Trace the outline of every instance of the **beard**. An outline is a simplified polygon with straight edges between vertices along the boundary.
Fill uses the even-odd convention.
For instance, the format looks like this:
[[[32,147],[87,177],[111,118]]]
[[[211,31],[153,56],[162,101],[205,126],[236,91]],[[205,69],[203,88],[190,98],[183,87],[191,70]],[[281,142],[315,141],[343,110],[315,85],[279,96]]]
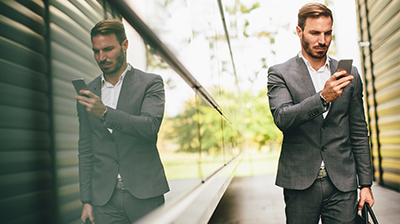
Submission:
[[[113,63],[114,62],[102,61],[98,63],[98,64],[103,73],[107,75],[112,75],[120,70],[125,60],[125,55],[122,50],[122,47],[120,51],[120,52],[116,58],[115,63],[113,66],[105,67],[102,66],[105,65],[112,65]]]
[[[301,41],[302,46],[306,53],[311,57],[317,59],[321,59],[325,57],[329,47],[329,45],[325,44],[319,44],[319,48],[321,48],[324,50],[314,50],[314,53],[312,47],[310,47],[310,43],[306,41],[305,40],[304,36],[303,34]]]

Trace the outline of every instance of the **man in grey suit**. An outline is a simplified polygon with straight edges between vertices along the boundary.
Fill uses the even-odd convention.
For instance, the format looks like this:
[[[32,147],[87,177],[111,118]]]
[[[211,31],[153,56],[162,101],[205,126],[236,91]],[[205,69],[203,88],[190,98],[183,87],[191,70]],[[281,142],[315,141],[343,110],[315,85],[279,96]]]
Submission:
[[[371,206],[375,203],[371,191],[372,177],[369,142],[367,127],[365,120],[362,95],[363,89],[361,80],[356,68],[352,68],[350,74],[343,70],[337,71],[338,62],[326,55],[332,38],[332,28],[333,20],[331,11],[324,5],[316,3],[308,3],[299,10],[297,31],[301,44],[301,53],[284,63],[270,67],[268,74],[268,94],[270,107],[275,123],[284,135],[276,180],[276,184],[284,188],[285,211],[287,223],[317,224],[321,217],[323,224],[336,223],[355,223],[355,218],[357,211],[357,187],[360,187],[359,210],[367,201]]]
[[[85,221],[88,217],[92,223],[100,224],[119,223],[132,223],[150,211],[164,203],[164,195],[169,189],[163,168],[156,145],[158,132],[163,118],[165,98],[163,82],[162,78],[158,75],[146,73],[132,67],[126,60],[126,51],[128,47],[128,42],[123,25],[119,20],[104,20],[95,25],[91,32],[92,47],[95,59],[103,73],[87,85],[88,90],[81,90],[80,95],[76,96],[80,128],[79,129],[79,171],[81,200],[83,204],[81,219]]]

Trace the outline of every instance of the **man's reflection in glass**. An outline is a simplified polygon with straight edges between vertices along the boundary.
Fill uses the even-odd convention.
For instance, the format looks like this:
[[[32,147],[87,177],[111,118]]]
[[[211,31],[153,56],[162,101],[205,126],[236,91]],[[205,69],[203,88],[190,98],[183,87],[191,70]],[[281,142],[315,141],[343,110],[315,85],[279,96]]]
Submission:
[[[79,158],[80,192],[83,206],[81,219],[84,221],[88,219],[93,223],[99,224],[106,223],[132,223],[150,211],[164,203],[164,194],[170,190],[168,185],[156,145],[158,132],[162,121],[164,112],[165,96],[163,80],[159,75],[146,73],[134,68],[127,62],[126,55],[128,44],[123,24],[118,20],[105,20],[96,24],[91,33],[92,46],[95,59],[103,73],[89,83],[86,88],[76,97],[79,120]]]

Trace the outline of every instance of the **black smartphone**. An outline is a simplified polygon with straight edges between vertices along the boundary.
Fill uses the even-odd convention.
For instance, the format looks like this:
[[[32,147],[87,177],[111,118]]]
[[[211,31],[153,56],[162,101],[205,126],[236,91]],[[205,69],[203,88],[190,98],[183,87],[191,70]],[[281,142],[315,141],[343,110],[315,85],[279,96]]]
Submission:
[[[91,222],[89,218],[86,218],[85,222],[83,223],[86,224],[91,224]]]
[[[72,82],[78,95],[82,95],[79,91],[83,89],[87,89],[86,83],[85,82],[83,78],[79,78],[77,79],[73,79]]]
[[[350,74],[353,60],[351,59],[343,59],[341,60],[340,60],[338,64],[338,69],[336,70],[346,70],[347,74],[351,75]]]

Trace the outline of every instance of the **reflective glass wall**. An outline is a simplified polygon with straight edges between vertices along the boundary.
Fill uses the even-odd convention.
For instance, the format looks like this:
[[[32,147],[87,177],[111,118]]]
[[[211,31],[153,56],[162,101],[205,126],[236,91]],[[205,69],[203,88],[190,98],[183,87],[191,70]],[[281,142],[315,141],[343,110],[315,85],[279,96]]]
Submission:
[[[75,91],[70,80],[83,77],[88,83],[101,73],[93,57],[90,35],[91,28],[100,20],[112,18],[123,19],[117,10],[110,6],[111,1],[95,0],[80,0],[58,1],[54,0],[16,1],[0,0],[0,82],[2,93],[0,104],[2,115],[0,125],[1,136],[0,153],[0,223],[80,223],[82,204],[80,200],[78,154],[79,125],[76,108]],[[148,39],[140,36],[130,25],[126,24],[129,43],[128,61],[136,68],[161,75],[164,80],[166,92],[166,106],[164,119],[159,135],[158,145],[171,190],[166,196],[166,205],[170,204],[207,181],[239,154],[243,141],[235,120],[239,115],[238,91],[234,87],[234,70],[221,17],[218,1],[183,1],[179,0],[157,1],[130,1],[132,7],[190,72],[190,78],[196,85],[190,85],[168,64],[158,56],[158,50],[148,46]]]
[[[196,88],[188,83],[166,62],[158,55],[158,51],[146,43],[146,39],[143,40],[146,48],[146,61],[138,63],[147,71],[163,76],[166,93],[166,106],[164,119],[160,130],[158,147],[170,186],[171,190],[166,196],[166,204],[174,201],[206,180],[228,163],[241,152],[243,140],[239,128],[234,121],[236,116],[240,116],[240,100],[238,90],[235,86],[236,81],[233,64],[218,1],[213,0],[197,1],[191,0],[159,1],[161,0],[143,1],[127,1],[131,8],[155,33],[185,67],[191,75],[212,98],[219,108],[214,108],[201,94],[197,94]],[[127,56],[134,55],[135,49],[130,49]],[[131,26],[126,21],[126,27]]]

